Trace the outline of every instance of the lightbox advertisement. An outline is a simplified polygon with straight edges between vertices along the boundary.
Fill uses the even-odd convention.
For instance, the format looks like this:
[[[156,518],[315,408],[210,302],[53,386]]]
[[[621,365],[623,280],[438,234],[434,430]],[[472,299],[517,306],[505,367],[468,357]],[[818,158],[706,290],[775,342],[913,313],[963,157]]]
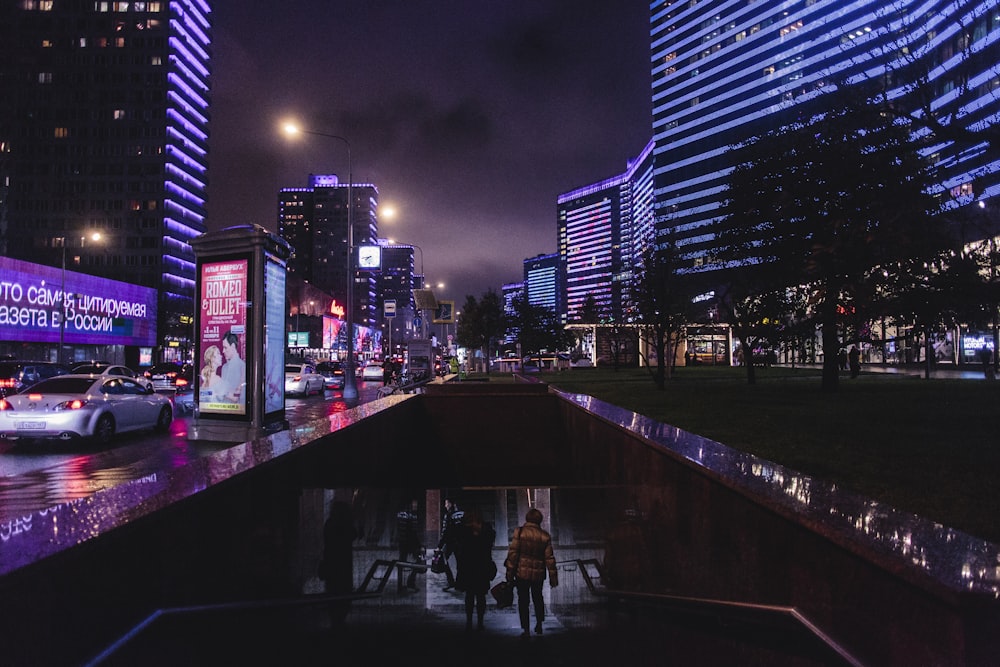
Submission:
[[[200,347],[202,355],[199,377],[199,408],[201,413],[240,415],[246,414],[247,382],[246,348],[249,259],[202,263],[200,279]]]

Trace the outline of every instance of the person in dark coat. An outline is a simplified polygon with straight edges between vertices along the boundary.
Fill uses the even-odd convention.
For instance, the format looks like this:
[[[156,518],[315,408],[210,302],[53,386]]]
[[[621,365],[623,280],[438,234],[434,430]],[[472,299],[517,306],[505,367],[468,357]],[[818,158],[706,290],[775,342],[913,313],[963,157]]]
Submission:
[[[443,590],[448,591],[454,588],[456,583],[449,562],[449,558],[453,554],[455,545],[455,537],[463,522],[464,512],[460,509],[455,501],[447,497],[444,501],[444,512],[442,516],[442,525],[438,548],[442,553],[447,583]]]
[[[455,587],[465,593],[466,630],[471,630],[473,609],[477,612],[477,630],[484,630],[484,618],[486,607],[486,594],[496,573],[496,568],[492,554],[496,533],[492,525],[484,522],[478,510],[474,509],[464,514],[463,522],[456,532],[454,540],[457,569]]]
[[[353,542],[358,536],[353,520],[350,504],[342,501],[334,501],[330,504],[328,517],[325,522],[323,531],[324,549],[319,569],[319,576],[325,583],[325,593],[336,595],[350,594],[354,588],[353,559]],[[335,627],[343,623],[351,607],[351,601],[332,601],[330,607],[331,617]]]
[[[551,588],[558,587],[558,574],[550,534],[540,527],[544,516],[537,508],[532,508],[527,511],[525,523],[515,531],[509,547],[505,565],[507,581],[513,582],[518,594],[518,608],[523,637],[529,636],[529,609],[528,604],[529,594],[534,607],[536,620],[535,633],[542,634],[543,622],[545,616],[542,589],[547,573]]]
[[[417,500],[412,500],[408,510],[403,510],[397,513],[397,524],[399,548],[399,561],[417,563],[422,562],[422,545],[419,516],[418,511],[419,505]],[[416,581],[417,569],[410,569],[406,584],[408,589],[417,591]]]
[[[859,377],[861,364],[860,357],[860,351],[857,346],[852,345],[848,353],[851,379]]]

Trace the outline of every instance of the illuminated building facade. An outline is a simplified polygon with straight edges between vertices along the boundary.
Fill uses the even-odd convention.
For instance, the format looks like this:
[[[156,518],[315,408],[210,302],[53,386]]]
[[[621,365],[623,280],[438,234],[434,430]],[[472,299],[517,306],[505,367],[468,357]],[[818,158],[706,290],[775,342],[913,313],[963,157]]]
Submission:
[[[840,81],[880,86],[893,103],[905,109],[916,109],[916,95],[926,93],[939,113],[956,113],[955,123],[976,130],[996,121],[1000,107],[998,65],[1000,61],[1000,10],[995,2],[957,0],[952,2],[805,0],[784,3],[715,1],[677,2],[654,0],[651,4],[652,87],[657,235],[674,238],[693,271],[709,270],[716,239],[710,228],[719,218],[725,185],[738,157],[727,149],[751,137],[808,115],[826,104],[825,93]],[[955,205],[991,198],[1000,191],[997,150],[984,141],[962,144],[942,139],[926,150],[941,178],[940,192]],[[917,90],[906,85],[925,72],[929,80]]]
[[[516,313],[514,305],[516,301],[524,299],[526,294],[525,284],[522,282],[504,284],[501,288],[501,297],[503,304],[504,315],[509,318],[514,317]],[[506,344],[513,344],[517,341],[519,330],[515,327],[508,327],[505,333],[503,341]]]
[[[0,4],[0,177],[0,255],[60,267],[65,256],[67,270],[125,280],[158,290],[157,358],[182,360],[190,351],[196,262],[189,241],[205,231],[212,23],[210,4],[204,0],[176,0],[148,2],[64,2],[21,0]],[[101,232],[102,242],[83,241],[94,232]]]
[[[293,247],[293,253],[287,264],[289,274],[314,285],[324,292],[333,295],[340,303],[346,303],[347,270],[348,190],[353,198],[352,222],[355,253],[358,245],[376,243],[377,227],[378,189],[374,184],[355,183],[349,188],[347,183],[341,183],[336,175],[310,175],[308,188],[283,188],[278,195],[278,221],[279,235]],[[375,272],[356,270],[354,281],[354,323],[359,326],[371,326],[375,319],[377,281]]]
[[[558,315],[561,311],[561,296],[560,259],[557,253],[546,255],[540,255],[524,260],[524,291],[527,302],[531,305],[544,308]]]
[[[587,303],[591,304],[599,321],[629,321],[630,283],[635,272],[641,265],[642,254],[651,242],[654,228],[653,213],[652,165],[653,143],[649,142],[637,158],[628,161],[626,171],[613,177],[560,195],[557,200],[559,257],[563,285],[560,315],[565,323],[581,322]]]

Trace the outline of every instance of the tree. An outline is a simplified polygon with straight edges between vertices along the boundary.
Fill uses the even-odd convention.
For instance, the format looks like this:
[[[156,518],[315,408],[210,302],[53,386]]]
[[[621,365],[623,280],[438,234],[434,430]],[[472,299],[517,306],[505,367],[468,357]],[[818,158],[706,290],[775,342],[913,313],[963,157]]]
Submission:
[[[567,332],[560,322],[558,316],[553,310],[529,303],[525,298],[514,299],[512,306],[513,314],[507,317],[508,328],[517,330],[518,341],[523,354],[537,353],[544,350],[551,351],[566,350],[574,344],[574,337]]]
[[[492,289],[484,293],[478,302],[473,295],[467,295],[456,328],[456,338],[459,345],[471,349],[481,350],[486,361],[486,372],[489,373],[489,363],[492,351],[504,334],[505,326],[502,303],[498,294]]]
[[[694,299],[698,291],[696,278],[679,273],[679,254],[675,245],[668,242],[657,248],[652,247],[643,254],[642,266],[637,272],[632,294],[635,322],[639,326],[640,336],[655,353],[656,363],[647,357],[646,365],[657,388],[662,390],[672,374],[673,360],[687,325],[695,319]]]
[[[747,272],[770,292],[785,286],[813,285],[817,317],[821,327],[824,358],[822,389],[835,392],[840,378],[836,354],[842,345],[838,332],[838,313],[853,307],[853,296],[871,287],[865,282],[876,277],[875,266],[888,270],[906,258],[924,258],[943,246],[942,235],[934,227],[932,214],[939,206],[931,195],[932,171],[911,142],[909,124],[880,112],[876,104],[852,101],[852,91],[844,90],[836,106],[819,115],[769,132],[733,149],[741,151],[741,159],[730,179],[719,234],[731,252],[723,257],[724,269]]]

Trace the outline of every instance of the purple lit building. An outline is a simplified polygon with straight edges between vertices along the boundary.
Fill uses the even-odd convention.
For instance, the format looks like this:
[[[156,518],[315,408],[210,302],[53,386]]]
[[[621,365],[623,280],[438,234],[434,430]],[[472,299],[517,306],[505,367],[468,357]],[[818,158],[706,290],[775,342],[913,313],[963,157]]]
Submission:
[[[129,282],[158,290],[155,355],[156,359],[183,359],[190,350],[196,263],[189,241],[205,231],[212,27],[207,0],[167,0],[148,2],[5,2],[0,5],[0,139],[0,255]],[[101,241],[91,242],[91,233],[100,231]]]

